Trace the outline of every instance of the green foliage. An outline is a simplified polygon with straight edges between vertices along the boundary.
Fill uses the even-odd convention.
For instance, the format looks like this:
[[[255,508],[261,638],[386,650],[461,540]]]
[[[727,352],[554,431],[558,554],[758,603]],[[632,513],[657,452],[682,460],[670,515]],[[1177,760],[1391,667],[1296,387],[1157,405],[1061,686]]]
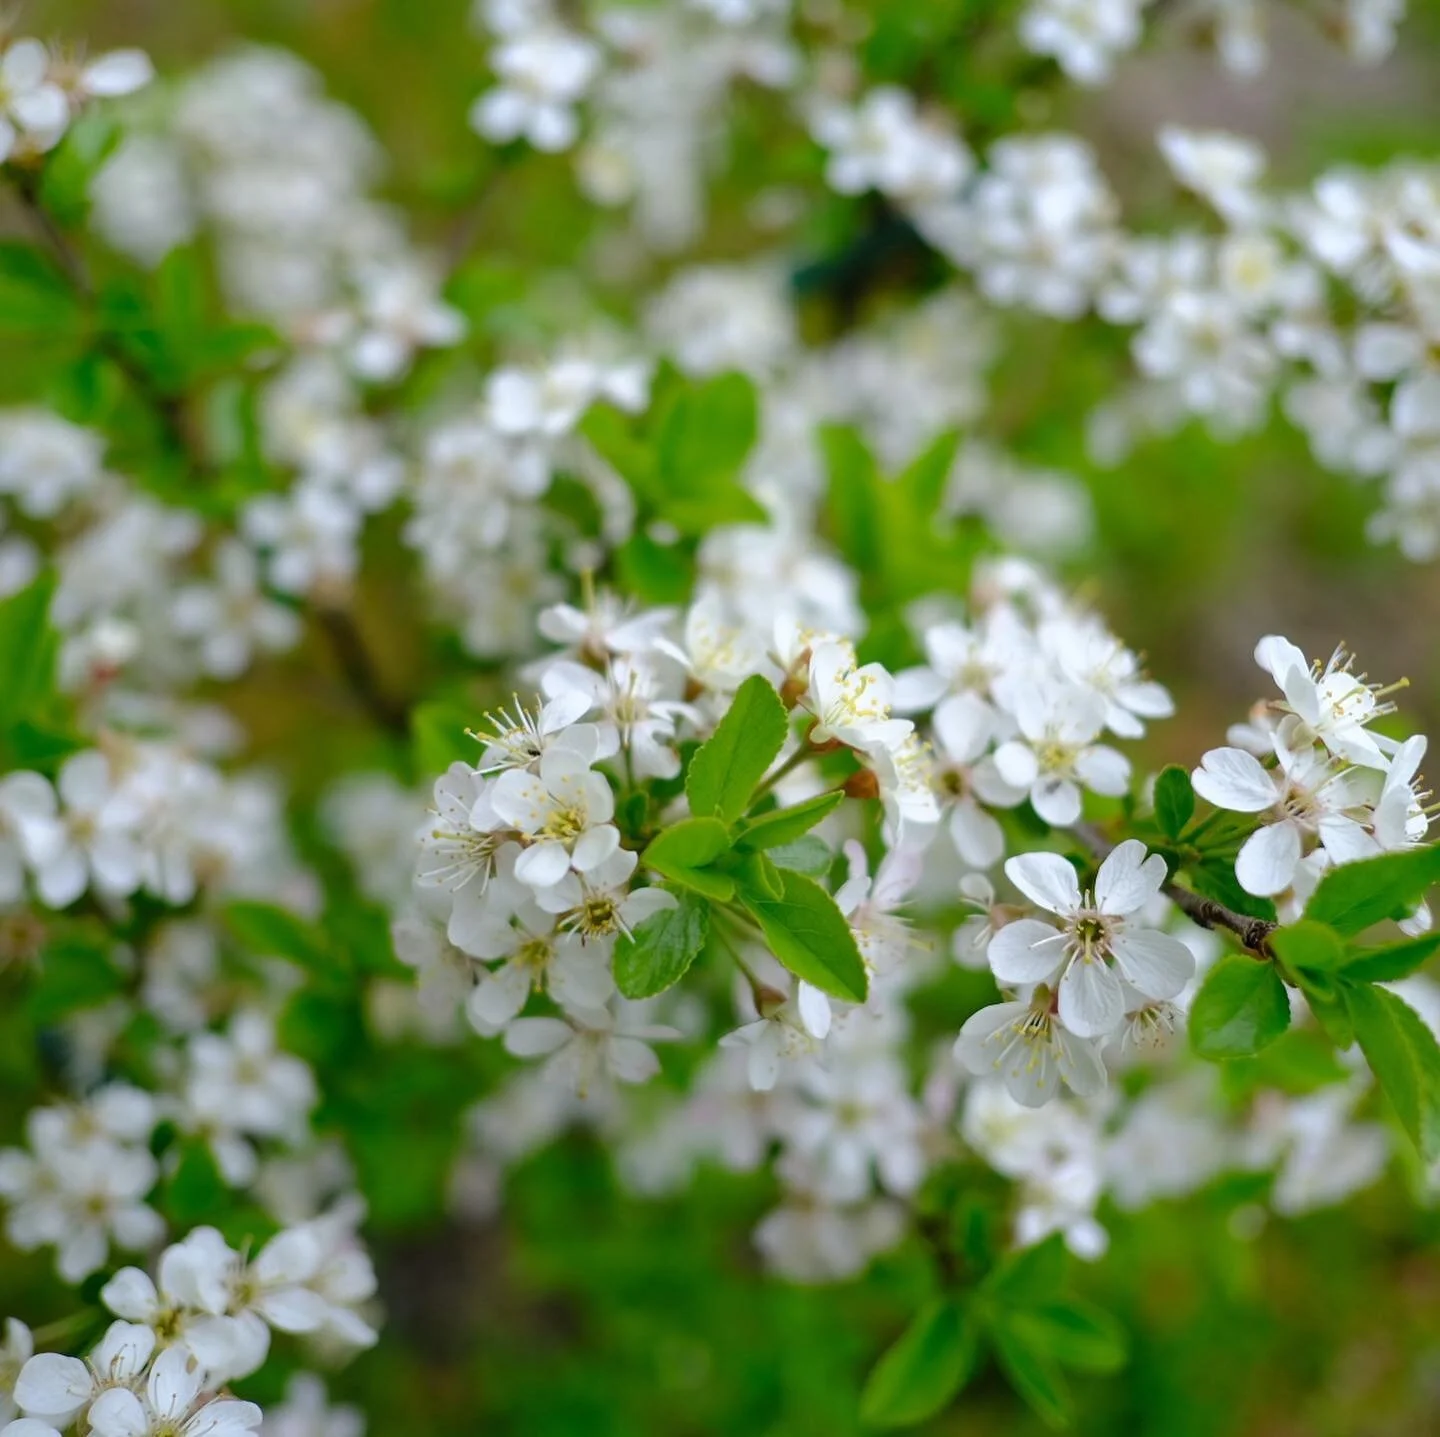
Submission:
[[[637,999],[654,996],[672,986],[682,978],[705,945],[709,930],[709,905],[705,900],[687,892],[681,892],[677,905],[653,914],[637,927],[632,935],[619,937],[614,951],[614,975],[617,988],[625,997]]]
[[[693,817],[667,827],[646,848],[642,859],[648,866],[679,885],[723,902],[735,896],[735,883],[731,876],[713,867],[717,859],[729,852],[731,845],[729,832],[724,823],[713,817]]]
[[[113,959],[114,939],[94,925],[87,923],[67,926],[56,932],[46,944],[40,955],[36,980],[29,995],[28,1008],[32,1021],[39,1025],[51,1024],[66,1014],[99,1006],[124,991],[127,981]]]
[[[949,1297],[937,1299],[920,1310],[900,1338],[886,1351],[868,1377],[861,1399],[860,1414],[862,1421],[875,1427],[900,1427],[922,1422],[948,1405],[974,1372],[980,1353],[980,1331],[966,1307],[959,1300]]]
[[[752,850],[782,848],[795,843],[844,801],[844,791],[837,789],[744,822],[737,833],[736,846],[743,850]]]
[[[35,719],[54,697],[58,637],[47,617],[54,591],[54,576],[46,573],[24,589],[0,601],[0,673],[5,677],[0,684],[0,728],[8,728],[26,720]]]
[[[1353,936],[1384,920],[1404,918],[1414,910],[1430,886],[1440,880],[1440,845],[1430,845],[1337,866],[1327,871],[1306,906],[1305,917],[1330,925],[1343,936]]]
[[[1172,839],[1178,839],[1193,817],[1195,806],[1195,796],[1188,772],[1179,766],[1169,765],[1161,772],[1155,783],[1154,800],[1156,822],[1162,833]]]
[[[1189,1013],[1190,1046],[1198,1055],[1210,1059],[1250,1057],[1281,1035],[1290,1023],[1290,1008],[1285,986],[1270,963],[1233,954],[1220,959],[1208,973]]]
[[[786,711],[774,687],[757,674],[745,680],[712,736],[694,754],[686,774],[686,792],[694,815],[716,817],[725,824],[734,824],[745,812],[755,788],[781,750],[788,731]]]
[[[808,835],[768,850],[768,856],[777,867],[790,870],[814,878],[819,878],[827,874],[833,862],[834,856],[828,846],[815,835]]]
[[[344,966],[321,929],[290,911],[272,904],[245,900],[232,902],[225,907],[223,914],[224,923],[238,944],[255,957],[282,957],[313,974],[324,977],[334,976]]]
[[[1388,990],[1363,983],[1345,983],[1344,994],[1359,1045],[1405,1129],[1427,1163],[1440,1161],[1440,1047],[1430,1030],[1409,1005]]]
[[[833,898],[812,880],[790,869],[781,869],[782,897],[775,900],[750,891],[740,895],[744,906],[759,924],[768,946],[781,963],[800,978],[831,995],[850,1002],[864,1002],[868,992],[868,978],[855,938]]]

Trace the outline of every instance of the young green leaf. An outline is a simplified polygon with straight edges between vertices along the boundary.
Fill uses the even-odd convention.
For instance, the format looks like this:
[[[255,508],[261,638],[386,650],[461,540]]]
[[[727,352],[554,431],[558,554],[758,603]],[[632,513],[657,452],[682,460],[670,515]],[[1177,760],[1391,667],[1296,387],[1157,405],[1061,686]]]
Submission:
[[[1430,886],[1440,881],[1440,845],[1430,845],[1333,867],[1324,875],[1306,906],[1304,916],[1334,927],[1342,936],[1353,936],[1380,921],[1405,917],[1416,908]]]
[[[734,878],[709,866],[731,848],[728,829],[717,819],[705,817],[683,820],[659,833],[644,851],[643,862],[652,869],[676,883],[721,902],[729,901],[735,894]]]
[[[1379,947],[1352,951],[1348,956],[1341,971],[1345,978],[1363,982],[1390,982],[1409,976],[1425,963],[1440,947],[1440,932],[1431,932],[1418,937]]]
[[[795,975],[832,996],[854,1003],[864,1002],[868,989],[867,975],[855,938],[833,898],[811,879],[789,870],[780,870],[784,896],[778,900],[763,899],[752,893],[741,894],[743,904],[758,922],[767,943],[777,959]]]
[[[1156,780],[1154,792],[1154,802],[1156,821],[1162,832],[1171,839],[1177,839],[1193,817],[1195,805],[1195,798],[1189,774],[1180,766],[1170,765],[1163,770]]]
[[[224,923],[239,944],[256,957],[283,957],[312,972],[335,972],[337,961],[321,929],[307,920],[279,906],[255,901],[241,900],[228,904],[223,911]]]
[[[742,854],[737,852],[735,857],[739,860],[733,868],[726,867],[736,879],[738,892],[743,896],[748,894],[762,901],[778,901],[784,898],[783,877],[781,871],[764,852]]]
[[[735,845],[742,850],[770,849],[792,843],[806,834],[844,800],[844,792],[838,789],[745,822],[739,829]]]
[[[1198,1055],[1212,1060],[1254,1055],[1286,1030],[1290,1021],[1290,1008],[1285,986],[1270,963],[1236,955],[1223,957],[1210,971],[1192,1005],[1189,1017],[1190,1046]]]
[[[651,997],[671,987],[682,978],[704,946],[709,928],[709,905],[704,899],[688,893],[680,893],[677,905],[657,912],[640,924],[631,935],[620,937],[615,946],[613,965],[616,986],[623,996],[634,999]]]
[[[954,1298],[936,1299],[921,1310],[898,1340],[883,1355],[869,1375],[861,1398],[860,1417],[868,1426],[899,1427],[919,1423],[945,1408],[972,1375],[979,1355],[979,1331],[968,1311]]]
[[[1440,1045],[1416,1011],[1392,992],[1369,984],[1345,984],[1344,993],[1357,1040],[1371,1068],[1407,1132],[1428,1164],[1440,1159]]]
[[[1333,972],[1345,964],[1346,956],[1345,946],[1338,934],[1326,925],[1308,919],[1275,931],[1271,936],[1270,942],[1278,956],[1292,972],[1306,971],[1316,973]]]
[[[1019,1306],[1029,1306],[1051,1301],[1057,1297],[1065,1280],[1069,1255],[1060,1234],[1053,1234],[1044,1240],[1011,1255],[986,1279],[985,1294],[1001,1309]]]
[[[743,815],[754,789],[782,748],[788,729],[786,711],[775,689],[762,677],[754,674],[740,686],[729,709],[713,734],[693,755],[686,777],[686,792],[694,815],[719,817],[726,824],[735,822]]]

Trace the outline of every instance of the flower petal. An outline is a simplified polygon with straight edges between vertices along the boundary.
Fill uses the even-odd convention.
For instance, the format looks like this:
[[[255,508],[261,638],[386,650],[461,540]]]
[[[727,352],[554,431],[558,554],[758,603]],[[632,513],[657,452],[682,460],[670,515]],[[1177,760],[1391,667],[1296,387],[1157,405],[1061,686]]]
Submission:
[[[1075,868],[1063,857],[1050,853],[1027,853],[1010,858],[1005,865],[1005,873],[1012,883],[1034,903],[1062,917],[1075,913],[1081,907],[1081,896]]]

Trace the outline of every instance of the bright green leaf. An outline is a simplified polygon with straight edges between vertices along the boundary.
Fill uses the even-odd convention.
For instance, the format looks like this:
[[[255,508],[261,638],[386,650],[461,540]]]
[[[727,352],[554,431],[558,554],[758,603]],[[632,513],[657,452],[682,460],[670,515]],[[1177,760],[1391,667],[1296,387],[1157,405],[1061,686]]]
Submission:
[[[754,790],[782,748],[789,728],[785,708],[773,686],[760,675],[752,675],[738,688],[731,705],[712,736],[695,752],[686,775],[686,790],[692,812],[698,816],[715,816],[731,824],[742,816]]]
[[[704,946],[709,929],[709,904],[703,899],[682,892],[677,905],[657,912],[640,924],[629,937],[621,935],[615,946],[613,965],[616,987],[627,998],[644,999],[666,990],[682,978]]]
[[[1334,867],[1325,874],[1305,908],[1304,917],[1328,924],[1344,936],[1353,936],[1382,920],[1404,918],[1416,908],[1431,885],[1440,880],[1440,845],[1430,845]]]
[[[953,1297],[934,1300],[919,1312],[900,1338],[883,1354],[867,1379],[860,1405],[861,1420],[872,1427],[900,1427],[920,1423],[946,1407],[974,1372],[979,1352],[979,1332],[969,1313]]]
[[[844,800],[844,792],[838,789],[745,822],[738,832],[736,846],[744,850],[770,849],[792,843],[807,833]]]
[[[808,835],[788,843],[767,850],[769,858],[777,867],[800,873],[813,878],[819,878],[827,874],[834,860],[833,852],[822,840],[813,835]]]
[[[999,1364],[1015,1390],[1048,1426],[1058,1429],[1068,1426],[1072,1419],[1072,1403],[1067,1386],[1053,1359],[1023,1331],[1018,1331],[1006,1321],[1001,1321],[992,1329],[991,1336]]]
[[[999,1309],[1021,1306],[1030,1306],[1050,1301],[1057,1297],[1064,1282],[1069,1259],[1062,1236],[1053,1234],[1043,1241],[1012,1254],[985,1282],[985,1291]]]
[[[0,601],[0,700],[0,726],[9,727],[25,719],[32,719],[54,696],[58,638],[48,616],[55,585],[54,576],[47,572],[23,589]]]
[[[1276,931],[1271,935],[1270,941],[1276,953],[1292,972],[1307,971],[1317,973],[1333,972],[1344,964],[1346,959],[1345,945],[1333,929],[1312,920],[1304,920]]]
[[[1418,937],[1379,947],[1353,951],[1347,958],[1341,973],[1345,978],[1363,982],[1390,982],[1409,976],[1424,964],[1440,947],[1440,932],[1431,932]]]
[[[1201,1057],[1216,1059],[1252,1056],[1285,1031],[1290,1021],[1290,1008],[1285,986],[1270,963],[1236,955],[1225,956],[1211,969],[1193,1003],[1188,1017],[1191,1048]]]
[[[643,861],[652,869],[679,884],[722,902],[734,898],[735,880],[728,874],[710,869],[715,860],[730,849],[730,837],[726,826],[717,819],[709,817],[696,817],[681,821],[658,834],[643,853]]]
[[[867,975],[855,938],[833,898],[809,878],[789,870],[780,870],[784,892],[781,900],[762,900],[751,893],[741,896],[746,908],[758,920],[766,941],[776,958],[798,977],[829,994],[849,1002],[864,1002],[868,989]]]
[[[1407,1132],[1428,1164],[1440,1160],[1440,1045],[1416,1011],[1390,991],[1369,984],[1346,984],[1344,992],[1357,1040],[1371,1068]]]

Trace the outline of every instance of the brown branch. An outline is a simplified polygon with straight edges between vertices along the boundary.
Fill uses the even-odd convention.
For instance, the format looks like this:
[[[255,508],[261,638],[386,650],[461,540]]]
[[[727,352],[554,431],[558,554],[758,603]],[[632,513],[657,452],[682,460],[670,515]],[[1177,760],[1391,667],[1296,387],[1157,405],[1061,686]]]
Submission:
[[[390,733],[403,737],[409,735],[409,718],[407,709],[390,695],[380,679],[369,650],[350,609],[318,601],[313,608],[321,631],[325,635],[348,686],[360,705],[376,724]]]
[[[1269,944],[1271,934],[1279,927],[1277,923],[1236,912],[1219,902],[1169,881],[1161,889],[1195,924],[1211,930],[1223,929],[1235,935],[1246,949],[1257,956],[1269,959],[1272,955]],[[1107,856],[1116,846],[1094,825],[1081,822],[1072,825],[1070,830],[1100,858]]]

